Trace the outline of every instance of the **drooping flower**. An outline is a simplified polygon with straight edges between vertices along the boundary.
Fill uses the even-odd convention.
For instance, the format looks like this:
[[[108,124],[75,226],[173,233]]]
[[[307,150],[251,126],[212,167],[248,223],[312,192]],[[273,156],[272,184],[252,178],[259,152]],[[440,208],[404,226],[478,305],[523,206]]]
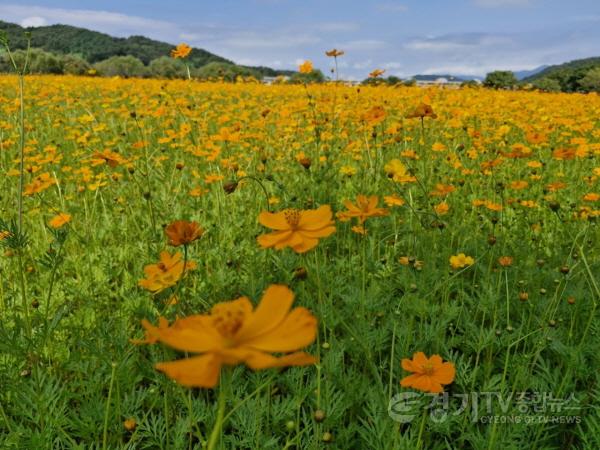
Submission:
[[[179,319],[169,326],[165,325],[165,318],[159,327],[155,327],[145,320],[141,321],[146,331],[145,343],[160,342],[179,351],[192,353],[200,355],[174,361],[158,363],[155,367],[180,384],[191,387],[211,388],[217,386],[221,366],[231,366],[243,363],[254,370],[291,366],[301,366],[314,364],[317,360],[312,356],[299,350],[314,342],[317,330],[317,320],[307,308],[297,307],[290,311],[295,296],[288,287],[281,285],[271,285],[265,292],[260,303],[255,309],[247,297],[242,297],[231,301],[219,303],[213,306],[210,314],[194,315]],[[275,356],[271,353],[279,353],[283,356]]]
[[[386,70],[382,69],[376,69],[369,73],[369,77],[372,78],[377,78],[384,74]]]
[[[462,268],[473,265],[475,261],[471,256],[467,256],[463,253],[459,253],[461,254],[451,256],[449,260],[450,264],[453,269],[457,269]]]
[[[430,104],[422,103],[416,107],[413,111],[406,115],[407,118],[422,118],[429,117],[433,119],[437,118],[437,114],[434,111]]]
[[[277,231],[259,236],[256,241],[264,248],[270,248],[281,249],[286,247],[290,247],[298,253],[303,253],[313,248],[318,244],[319,238],[324,238],[334,233],[336,229],[332,217],[332,212],[329,205],[324,205],[315,210],[305,210],[287,209],[277,213],[263,212],[260,213],[258,219],[261,224]]]
[[[203,236],[204,231],[197,222],[190,222],[183,220],[179,220],[171,223],[165,229],[165,233],[169,239],[169,245],[176,246],[187,245]]]
[[[331,57],[338,57],[343,55],[346,53],[342,50],[340,50],[333,48],[335,49],[330,50],[325,52],[326,56]]]
[[[313,70],[313,65],[311,61],[310,60],[306,60],[300,65],[299,66],[299,72],[303,74],[310,74]]]
[[[191,53],[192,49],[191,47],[184,43],[179,43],[181,44],[177,45],[175,49],[171,50],[171,57],[176,58],[185,58]]]
[[[59,213],[51,219],[48,223],[49,226],[56,229],[60,228],[71,221],[72,216],[70,214],[64,213]]]
[[[182,253],[178,252],[172,255],[166,251],[160,253],[160,261],[156,264],[152,264],[145,266],[144,271],[146,278],[140,280],[138,284],[142,287],[154,293],[157,293],[176,284],[188,271],[194,270],[197,266],[194,261],[184,261]]]
[[[388,215],[389,211],[386,209],[377,207],[379,200],[376,195],[368,197],[364,195],[358,195],[356,198],[356,204],[354,204],[348,200],[344,201],[347,211],[338,212],[337,216],[340,220],[345,221],[349,220],[352,218],[356,217],[361,225],[370,217],[379,217]]]
[[[453,363],[443,361],[440,355],[433,355],[429,358],[422,352],[415,352],[412,359],[402,359],[401,365],[404,370],[412,373],[401,380],[401,386],[406,387],[410,387],[424,392],[433,393],[439,393],[443,392],[443,385],[451,384],[454,380],[455,376],[455,367]]]

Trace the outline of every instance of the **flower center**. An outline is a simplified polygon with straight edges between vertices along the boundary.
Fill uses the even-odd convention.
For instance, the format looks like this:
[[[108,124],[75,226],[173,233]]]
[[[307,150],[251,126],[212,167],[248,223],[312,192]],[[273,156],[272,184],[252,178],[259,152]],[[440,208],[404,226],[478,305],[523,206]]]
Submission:
[[[300,219],[301,216],[299,211],[295,209],[286,209],[284,212],[284,216],[291,228],[295,228],[298,226]]]
[[[213,325],[222,336],[229,339],[233,338],[242,326],[246,316],[246,311],[240,306],[230,302],[225,303],[220,303],[215,305],[211,310]]]
[[[425,363],[427,364],[423,364],[422,367],[424,374],[429,376],[433,375],[434,371],[434,367],[433,364],[429,363]]]

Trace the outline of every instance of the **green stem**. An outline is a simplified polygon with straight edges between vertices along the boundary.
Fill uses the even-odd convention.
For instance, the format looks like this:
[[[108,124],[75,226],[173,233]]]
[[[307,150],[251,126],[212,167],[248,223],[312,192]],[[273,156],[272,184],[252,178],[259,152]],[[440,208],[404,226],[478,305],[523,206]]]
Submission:
[[[107,448],[108,429],[109,413],[113,387],[114,381],[114,377],[117,365],[116,363],[112,363],[112,367],[110,383],[109,388],[107,401],[105,409],[104,421],[103,432],[103,447],[102,445],[103,450]]]
[[[417,442],[417,447],[416,445],[417,450],[420,450],[422,447],[422,436],[424,431],[426,418],[427,416],[427,409],[423,411],[422,419],[420,424],[418,437]]]
[[[208,444],[207,450],[214,450],[220,439],[221,435],[222,428],[224,421],[224,416],[226,401],[226,391],[228,387],[228,375],[224,369],[221,374],[221,381],[219,390],[218,405],[217,417],[212,431],[210,437]]]

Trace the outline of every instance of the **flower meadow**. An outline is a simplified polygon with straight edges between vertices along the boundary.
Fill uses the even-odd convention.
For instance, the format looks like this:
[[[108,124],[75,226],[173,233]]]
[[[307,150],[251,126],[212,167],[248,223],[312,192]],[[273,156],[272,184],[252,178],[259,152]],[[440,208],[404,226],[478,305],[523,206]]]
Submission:
[[[4,449],[551,449],[600,447],[599,326],[597,305],[600,300],[600,97],[595,95],[385,86],[381,85],[232,83],[167,80],[7,75],[0,77],[0,387],[0,447]],[[396,402],[410,393],[411,405]],[[177,58],[190,51],[178,46]]]

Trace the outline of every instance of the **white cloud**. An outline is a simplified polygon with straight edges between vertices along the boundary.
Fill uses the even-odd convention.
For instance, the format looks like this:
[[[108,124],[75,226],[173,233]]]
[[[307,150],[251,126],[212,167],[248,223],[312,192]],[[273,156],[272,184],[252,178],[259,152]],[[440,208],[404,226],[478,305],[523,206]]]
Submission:
[[[20,25],[23,27],[38,27],[47,25],[47,20],[43,17],[35,16],[25,17],[22,21],[21,19]]]
[[[67,24],[96,30],[120,36],[127,36],[131,34],[138,34],[144,30],[148,30],[154,35],[159,34],[163,35],[167,32],[171,32],[179,28],[174,24],[168,22],[101,10],[51,8],[39,6],[24,6],[13,4],[0,5],[0,17],[7,21],[22,23],[33,20],[37,25],[28,26],[40,26],[40,24]]]

